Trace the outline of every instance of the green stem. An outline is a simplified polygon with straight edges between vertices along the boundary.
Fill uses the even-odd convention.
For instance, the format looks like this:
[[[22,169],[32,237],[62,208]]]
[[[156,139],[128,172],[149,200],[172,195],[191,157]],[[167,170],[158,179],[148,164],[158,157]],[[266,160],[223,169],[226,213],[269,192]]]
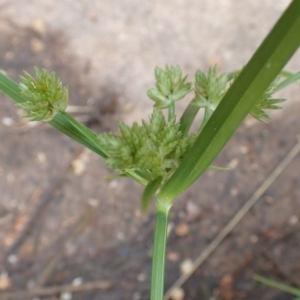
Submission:
[[[206,106],[205,110],[204,117],[202,121],[201,125],[198,132],[202,132],[200,131],[202,130],[209,119],[211,115],[211,112],[208,106],[207,108]]]
[[[258,275],[254,275],[254,279],[264,284],[281,290],[282,291],[287,292],[295,296],[300,297],[300,289],[295,287],[286,285],[281,283]]]
[[[291,74],[291,76],[287,77],[288,78],[284,80],[278,84],[275,90],[276,92],[282,89],[295,82],[299,81],[300,77],[300,72],[295,73],[297,74]]]
[[[194,104],[195,102],[194,98],[186,108],[181,118],[180,119],[180,129],[182,136],[188,135],[187,134],[198,112],[200,108]]]
[[[156,209],[156,220],[154,241],[154,245],[152,263],[152,269],[151,292],[151,300],[163,300],[164,290],[164,284],[165,262],[165,256],[167,235],[168,219],[169,212],[171,205],[167,203],[157,200]]]
[[[175,105],[174,101],[172,101],[169,107],[168,121],[170,121],[174,118],[175,114]]]
[[[72,116],[67,113],[63,111],[59,111],[54,118],[50,121],[48,123],[55,128],[77,142],[104,158],[108,158],[108,155],[105,151],[99,144],[99,142],[95,133],[72,117]],[[17,103],[22,103],[24,100],[20,94],[20,90],[18,84],[0,72],[0,92],[2,92],[8,96]],[[151,178],[144,172],[140,171],[127,170],[123,173],[125,173],[136,181],[145,186]]]

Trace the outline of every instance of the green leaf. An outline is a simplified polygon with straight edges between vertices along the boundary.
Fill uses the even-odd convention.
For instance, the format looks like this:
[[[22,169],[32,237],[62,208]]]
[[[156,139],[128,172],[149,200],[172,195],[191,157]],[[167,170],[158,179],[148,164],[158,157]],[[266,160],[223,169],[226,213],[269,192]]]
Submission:
[[[71,115],[63,111],[58,111],[55,117],[47,123],[49,124],[69,137],[74,140],[86,147],[100,156],[106,159],[108,156],[105,150],[101,147],[96,134],[88,128],[74,119]],[[22,98],[18,84],[0,72],[0,91],[1,91],[8,96],[17,103],[23,103],[24,99]],[[149,176],[145,177],[143,172],[136,171],[130,170],[125,170],[126,175],[132,177],[136,181],[145,186],[147,184]]]
[[[258,100],[271,84],[300,45],[300,1],[294,0],[285,12],[248,63],[228,90],[224,97],[200,133],[193,147],[182,162],[179,167],[169,179],[162,188],[158,196],[161,201],[172,202],[175,197],[181,193],[200,177],[202,173],[206,170],[225,145]]]
[[[146,213],[152,200],[160,186],[162,181],[162,177],[161,177],[149,182],[145,188],[142,195],[141,200],[141,209],[143,213]]]
[[[181,118],[180,119],[180,127],[179,129],[182,135],[183,136],[187,135],[190,128],[200,108],[200,107],[195,105],[196,100],[194,98],[187,107],[184,112]]]
[[[264,277],[258,275],[254,275],[254,279],[264,284],[269,286],[274,287],[282,291],[287,292],[295,296],[300,296],[300,289],[290,286],[286,285],[276,281],[268,279]]]
[[[6,76],[0,72],[0,91],[1,91],[12,99],[17,103],[20,103],[25,102],[25,101],[21,95],[20,90],[18,84],[10,79]]]
[[[101,148],[99,145],[96,134],[86,127],[77,121],[71,116],[67,112],[59,111],[53,120],[48,123],[60,131],[79,143],[85,146],[94,152],[101,156],[105,158],[107,157],[106,153]],[[20,90],[18,84],[4,75],[5,74],[0,73],[0,91],[1,91],[12,99],[17,103],[24,103],[25,101],[21,95]]]
[[[168,218],[170,207],[168,204],[157,201],[156,206],[156,215],[153,252],[152,261],[151,291],[150,300],[163,300],[164,287],[165,267],[165,257],[167,237],[168,222]]]
[[[291,74],[291,76],[288,76],[288,78],[278,84],[277,85],[275,90],[273,91],[276,92],[282,89],[295,82],[296,82],[300,83],[300,72],[295,73],[297,74]]]
[[[227,171],[231,169],[227,167],[223,167],[214,165],[210,165],[208,168],[210,169],[222,171]]]
[[[183,137],[187,134],[200,108],[205,108],[206,115],[204,120],[200,129],[202,129],[210,115],[210,111],[214,111],[216,107],[219,103],[223,96],[226,90],[227,83],[240,71],[236,71],[230,74],[224,73],[217,77],[217,66],[209,69],[206,76],[201,70],[197,70],[195,76],[195,96],[185,110],[180,120],[180,130]]]
[[[101,148],[97,139],[97,135],[88,128],[83,125],[76,120],[69,114],[63,111],[59,111],[53,120],[47,122],[52,126],[72,139],[83,145],[97,154],[103,158],[107,158],[106,152]]]

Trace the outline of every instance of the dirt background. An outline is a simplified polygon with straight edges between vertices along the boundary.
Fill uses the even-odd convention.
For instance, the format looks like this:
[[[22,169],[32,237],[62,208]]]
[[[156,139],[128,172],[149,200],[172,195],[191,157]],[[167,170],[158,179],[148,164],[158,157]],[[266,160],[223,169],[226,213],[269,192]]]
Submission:
[[[96,132],[111,131],[116,132],[118,120],[130,122],[149,117],[152,103],[146,97],[146,90],[153,85],[153,70],[156,65],[179,64],[191,78],[197,69],[206,70],[208,66],[218,63],[220,71],[231,71],[243,66],[290,1],[184,1],[180,0],[143,2],[131,0],[121,1],[49,1],[0,1],[0,68],[17,81],[23,70],[33,72],[33,65],[54,70],[69,88],[71,106],[79,105],[91,108],[89,113],[82,111],[74,115]],[[154,216],[153,209],[146,215],[141,214],[139,208],[140,186],[128,179],[105,179],[111,172],[96,155],[84,149],[45,124],[29,124],[20,117],[20,113],[6,96],[0,95],[0,268],[0,300],[8,290],[15,292],[63,285],[96,282],[98,287],[79,292],[67,293],[53,292],[48,296],[16,294],[14,299],[124,299],[149,300],[149,289]],[[249,117],[221,153],[215,164],[231,167],[231,171],[207,171],[201,179],[177,199],[170,217],[170,232],[167,251],[166,290],[172,285],[190,261],[194,260],[248,199],[299,139],[300,117],[299,86],[293,86],[280,95],[289,99],[283,110],[273,115],[273,119],[268,125],[260,124]],[[289,300],[293,297],[262,285],[253,280],[254,273],[300,287],[299,235],[300,191],[300,156],[298,155],[227,238],[183,286],[184,299],[232,300],[237,299]],[[287,66],[290,71],[300,70],[299,51]],[[178,107],[179,115],[187,102],[183,102]]]

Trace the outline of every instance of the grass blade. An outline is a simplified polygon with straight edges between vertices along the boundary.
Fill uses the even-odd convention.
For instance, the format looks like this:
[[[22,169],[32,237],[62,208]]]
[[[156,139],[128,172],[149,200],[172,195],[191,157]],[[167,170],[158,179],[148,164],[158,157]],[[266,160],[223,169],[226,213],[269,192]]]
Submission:
[[[108,157],[101,147],[99,145],[96,134],[86,127],[77,121],[70,115],[65,112],[61,111],[57,113],[54,119],[49,122],[48,123],[63,133],[79,143],[83,145],[102,157],[104,158]],[[17,83],[12,80],[4,75],[5,74],[0,73],[0,91],[1,91],[12,99],[17,103],[20,103],[24,101],[20,93],[19,87]]]
[[[142,195],[141,200],[141,209],[143,213],[146,213],[150,204],[162,182],[162,178],[160,176],[159,178],[149,182],[145,188]]]
[[[284,88],[293,83],[299,81],[300,83],[300,72],[297,72],[297,73],[290,76],[286,79],[278,84],[276,88],[276,91],[278,91]]]
[[[161,189],[158,198],[167,202],[172,202],[175,197],[181,193],[195,181],[196,181],[212,162],[222,149],[257,101],[280,72],[291,57],[300,45],[300,0],[294,0],[287,9],[256,52],[227,92],[219,105],[199,135],[193,147],[179,167]]]
[[[187,134],[200,108],[199,106],[194,105],[194,101],[192,100],[185,110],[180,120],[180,129],[182,136],[188,135]]]
[[[300,289],[290,286],[286,285],[281,283],[258,275],[254,275],[254,279],[264,284],[278,289],[285,292],[292,294],[292,295],[300,297]]]
[[[109,156],[105,152],[100,146],[97,137],[97,135],[88,128],[76,120],[69,114],[63,111],[59,111],[56,115],[53,120],[47,122],[52,126],[72,139],[83,145],[97,154],[103,158],[107,158]]]
[[[151,295],[150,300],[163,300],[164,287],[165,267],[165,257],[167,237],[168,218],[170,207],[164,203],[160,203],[159,200],[156,205],[156,222],[155,227],[154,242],[152,264],[151,289]]]
[[[24,101],[20,94],[20,92],[18,84],[0,72],[0,91],[1,91],[15,101],[15,102],[20,103]]]
[[[96,133],[95,133],[72,117],[72,116],[67,113],[63,111],[59,111],[54,118],[47,123],[55,128],[69,137],[97,154],[103,158],[107,158],[108,157],[106,153],[99,144]],[[0,91],[1,91],[8,96],[17,103],[20,103],[24,101],[20,93],[19,87],[17,83],[12,80],[4,75],[5,74],[0,73]],[[124,173],[136,181],[145,186],[148,183],[148,179],[143,172],[136,172],[132,170],[128,170]]]

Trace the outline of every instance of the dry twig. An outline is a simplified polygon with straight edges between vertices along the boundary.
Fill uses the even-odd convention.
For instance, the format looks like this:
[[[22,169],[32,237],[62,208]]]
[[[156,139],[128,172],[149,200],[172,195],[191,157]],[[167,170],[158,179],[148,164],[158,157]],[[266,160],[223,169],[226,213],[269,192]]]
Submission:
[[[15,299],[20,298],[18,299],[23,299],[36,296],[46,296],[53,295],[58,293],[67,292],[80,292],[92,290],[96,289],[105,290],[109,289],[112,285],[111,282],[107,281],[96,281],[98,282],[94,282],[84,283],[78,286],[70,285],[55,286],[43,288],[37,288],[30,290],[11,292],[2,293],[1,296],[1,300]]]

